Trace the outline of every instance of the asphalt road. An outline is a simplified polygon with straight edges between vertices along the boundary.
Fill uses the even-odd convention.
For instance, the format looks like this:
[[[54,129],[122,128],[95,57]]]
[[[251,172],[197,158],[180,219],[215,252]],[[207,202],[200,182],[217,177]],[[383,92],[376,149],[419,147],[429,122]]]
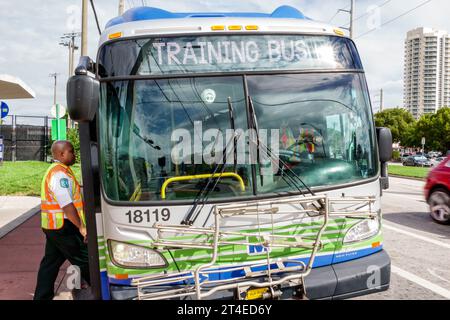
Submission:
[[[439,225],[432,221],[428,213],[428,208],[423,195],[423,182],[395,178],[391,178],[391,189],[385,193],[381,201],[384,215],[384,226],[385,248],[388,252],[392,260],[392,270],[391,287],[389,291],[359,298],[356,300],[409,300],[413,299],[426,300],[450,299],[450,226]],[[35,284],[36,274],[44,249],[44,237],[39,228],[39,217],[36,216],[0,240],[0,256],[9,257],[0,261],[0,300],[7,299],[20,299],[25,300],[32,299]],[[60,292],[65,290],[63,285],[64,267],[56,284]]]
[[[392,259],[392,268],[391,287],[389,291],[360,298],[357,300],[412,300],[435,300],[450,299],[450,226],[443,226],[435,223],[431,218],[428,212],[429,208],[425,201],[423,193],[424,182],[404,179],[390,178],[390,189],[384,193],[382,200],[382,208],[384,216],[384,226],[385,248]]]

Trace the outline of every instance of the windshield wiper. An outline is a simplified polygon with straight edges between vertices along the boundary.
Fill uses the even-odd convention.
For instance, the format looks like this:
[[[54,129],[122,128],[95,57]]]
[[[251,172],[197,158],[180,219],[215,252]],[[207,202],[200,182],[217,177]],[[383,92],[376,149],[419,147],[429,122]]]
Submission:
[[[259,137],[259,129],[253,102],[253,101],[250,95],[249,97],[250,115],[254,129],[256,130],[257,139],[256,143],[254,142],[257,146],[258,163],[260,166],[260,170],[261,182],[263,178],[261,167],[260,156],[260,149],[262,145],[267,153],[273,160],[277,161],[282,164],[282,167],[285,171],[287,168],[287,173],[292,174],[287,176],[291,181],[296,189],[304,196],[306,196],[301,187],[297,183],[299,181],[312,196],[317,196],[311,189],[283,160],[274,154],[273,154],[272,150],[261,141]],[[320,205],[321,209],[325,209],[325,205],[322,201],[318,201]],[[282,179],[290,186],[291,186],[284,177],[282,174]]]
[[[288,165],[288,164],[272,152],[273,151],[260,140],[260,145],[264,148],[269,156],[275,161],[281,163],[283,169],[286,170],[287,176],[292,183],[295,188],[300,192],[302,196],[306,197],[305,193],[297,182],[300,182],[308,192],[310,194],[315,197],[316,195],[312,190]],[[318,210],[325,210],[325,205],[322,200],[318,201],[320,208],[319,208],[313,204],[314,207]],[[283,170],[281,177],[285,181],[287,185],[291,187],[291,184],[288,182],[283,174]]]
[[[230,121],[231,129],[233,130],[234,136],[234,140],[233,138],[234,144],[234,172],[237,173],[237,140],[235,123],[234,114],[233,103],[232,105],[231,97],[228,97],[227,102],[228,102],[228,106]]]
[[[186,217],[182,224],[187,225],[193,225],[202,211],[209,197],[210,192],[216,188],[220,180],[220,176],[216,178],[213,178],[216,174],[220,167],[220,163],[217,163],[212,175],[204,186],[199,192],[194,200],[193,206]],[[228,148],[231,143],[233,143],[234,163],[234,172],[237,173],[237,143],[239,136],[236,132],[236,130],[233,105],[230,96],[227,100],[229,116],[231,128],[233,131],[233,136],[231,140],[226,145],[222,163],[221,176],[224,172],[228,156]],[[198,211],[197,208],[200,202],[202,203],[202,206]],[[210,189],[210,185],[215,179],[214,185]],[[204,194],[202,199],[199,198]],[[209,215],[208,217],[205,222],[209,219]],[[194,213],[195,217],[193,217]]]
[[[237,140],[240,136],[238,134],[234,133],[233,137],[227,144],[224,149],[222,163],[218,162],[215,167],[210,177],[207,182],[204,186],[198,193],[194,201],[193,205],[185,219],[181,222],[184,225],[192,226],[195,222],[202,211],[209,197],[210,192],[216,188],[225,170],[226,166],[226,162],[228,155],[228,149],[232,142]],[[219,170],[220,166],[222,166],[220,173],[218,177],[216,177],[217,173]],[[202,203],[202,206],[198,211],[197,208],[200,202]],[[213,182],[215,181],[211,189],[210,186]],[[203,195],[203,198],[200,197]]]
[[[264,180],[262,172],[261,162],[260,155],[260,148],[259,127],[256,114],[256,112],[254,106],[252,97],[248,96],[249,107],[251,126],[255,131],[256,133],[256,138],[257,140],[255,144],[256,146],[256,153],[257,161],[259,168],[259,173],[261,182],[261,186],[264,186]],[[251,148],[250,152],[251,156],[253,154]]]
[[[143,137],[140,133],[140,129],[135,125],[134,124],[133,131],[133,132],[136,136],[142,140],[147,144],[154,149],[158,151],[161,151],[161,147],[157,145],[154,144],[154,141],[146,137]]]

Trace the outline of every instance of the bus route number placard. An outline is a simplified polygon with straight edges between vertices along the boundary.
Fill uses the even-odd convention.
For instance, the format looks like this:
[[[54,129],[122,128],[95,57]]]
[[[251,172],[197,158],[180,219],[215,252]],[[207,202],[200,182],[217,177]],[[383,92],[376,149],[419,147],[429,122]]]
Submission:
[[[152,211],[149,209],[145,211],[139,210],[129,211],[125,214],[128,218],[128,223],[132,224],[136,224],[156,222],[164,221],[165,222],[169,221],[170,219],[171,214],[169,209],[165,208],[161,210],[157,209],[156,209]]]

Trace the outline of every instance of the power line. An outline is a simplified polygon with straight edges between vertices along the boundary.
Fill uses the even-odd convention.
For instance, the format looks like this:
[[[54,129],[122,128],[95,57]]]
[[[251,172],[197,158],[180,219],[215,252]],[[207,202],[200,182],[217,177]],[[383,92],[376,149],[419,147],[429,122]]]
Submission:
[[[345,10],[350,8],[350,5],[342,9],[338,9],[335,14],[334,14],[332,18],[329,19],[328,23],[331,23],[341,11],[341,10]]]
[[[357,21],[366,16],[372,13],[370,12],[372,11],[370,11],[366,12],[366,13],[359,16],[352,21]],[[392,2],[392,0],[388,0],[383,3],[379,5],[376,6],[379,8],[380,8],[386,5],[391,2]],[[348,26],[350,24],[348,23],[344,26]]]
[[[94,0],[90,0],[91,5],[94,15],[97,27],[99,34],[100,36],[101,34],[101,29],[98,18],[94,2],[92,1]]]
[[[331,23],[334,19],[340,12],[338,9],[335,14],[334,13],[333,17],[328,20],[328,23]]]
[[[356,39],[358,39],[372,32],[377,30],[382,27],[387,25],[401,18],[423,6],[431,2],[433,0],[428,0],[423,2],[417,6],[411,9],[392,19],[382,24],[381,24],[379,28],[374,28],[358,36]]]

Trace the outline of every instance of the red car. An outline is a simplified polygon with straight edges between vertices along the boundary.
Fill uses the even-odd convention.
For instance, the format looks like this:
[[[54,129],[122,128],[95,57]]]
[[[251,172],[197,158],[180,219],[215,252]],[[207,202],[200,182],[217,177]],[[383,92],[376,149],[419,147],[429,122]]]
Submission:
[[[441,224],[450,224],[450,156],[444,160],[429,174],[425,188],[425,194],[427,201],[430,206],[432,219]]]

